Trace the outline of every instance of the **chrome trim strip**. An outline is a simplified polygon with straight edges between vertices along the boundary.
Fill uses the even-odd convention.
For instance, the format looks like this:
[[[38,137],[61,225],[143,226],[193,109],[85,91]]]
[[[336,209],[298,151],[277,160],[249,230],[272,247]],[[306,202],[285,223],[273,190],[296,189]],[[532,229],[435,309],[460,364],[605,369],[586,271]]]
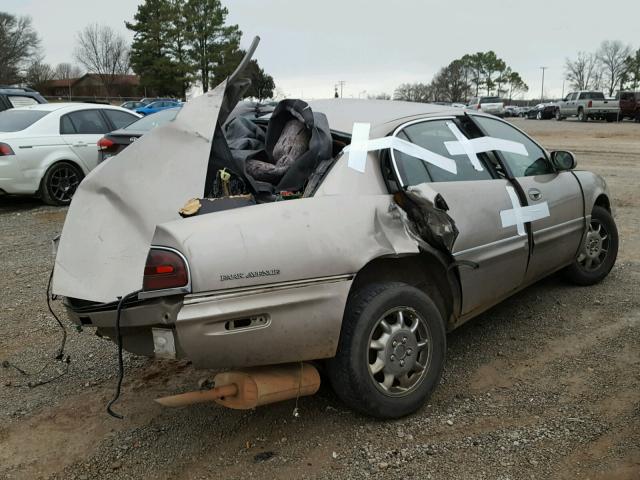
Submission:
[[[533,233],[534,235],[552,230],[558,228],[574,223],[578,223],[578,222],[582,224],[584,223],[584,219],[583,217],[579,217],[574,219],[550,226],[543,229],[538,230],[534,230]]]
[[[241,296],[275,292],[287,289],[305,287],[311,285],[330,283],[352,280],[355,276],[355,274],[340,275],[321,277],[268,284],[243,287],[239,287],[222,290],[205,292],[201,292],[185,296],[184,305],[189,305],[214,300],[230,298]]]
[[[492,247],[500,244],[519,239],[523,239],[527,238],[518,235],[513,236],[502,239],[496,241],[481,245],[473,247],[453,253],[454,257],[472,252],[489,247]]]
[[[182,253],[174,248],[161,246],[151,245],[150,249],[170,251],[179,255],[185,264],[187,272],[188,280],[187,284],[185,286],[167,289],[143,291],[138,294],[138,299],[142,300],[152,298],[180,294],[189,294],[191,291],[191,273],[188,261]]]

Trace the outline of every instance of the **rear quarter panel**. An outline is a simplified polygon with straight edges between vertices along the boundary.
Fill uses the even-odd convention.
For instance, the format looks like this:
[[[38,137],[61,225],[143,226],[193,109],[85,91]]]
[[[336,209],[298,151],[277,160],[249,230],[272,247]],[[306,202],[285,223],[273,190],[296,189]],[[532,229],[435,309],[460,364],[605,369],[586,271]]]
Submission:
[[[355,273],[372,259],[387,255],[399,255],[418,252],[417,244],[406,233],[399,215],[390,210],[393,201],[390,195],[370,195],[366,196],[338,196],[316,197],[251,206],[174,221],[158,226],[153,239],[153,245],[172,247],[183,253],[189,262],[192,278],[192,289],[194,293]]]

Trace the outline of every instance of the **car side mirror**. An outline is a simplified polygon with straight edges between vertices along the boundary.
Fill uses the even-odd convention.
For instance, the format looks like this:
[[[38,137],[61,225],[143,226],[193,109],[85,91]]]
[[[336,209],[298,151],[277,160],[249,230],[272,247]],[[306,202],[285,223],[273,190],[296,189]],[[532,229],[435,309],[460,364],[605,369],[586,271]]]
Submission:
[[[557,170],[562,171],[571,170],[575,168],[577,164],[574,154],[569,151],[557,150],[551,152],[551,159],[552,163]]]

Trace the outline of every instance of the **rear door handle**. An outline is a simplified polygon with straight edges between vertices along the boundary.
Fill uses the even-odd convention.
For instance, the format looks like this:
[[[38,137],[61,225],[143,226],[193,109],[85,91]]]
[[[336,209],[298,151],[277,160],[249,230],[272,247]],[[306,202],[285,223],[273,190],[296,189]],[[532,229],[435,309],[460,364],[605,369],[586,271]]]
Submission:
[[[528,194],[530,198],[531,199],[535,201],[540,200],[542,197],[542,193],[536,188],[532,188],[528,190]]]
[[[86,147],[87,145],[87,143],[81,142],[78,142],[74,143],[74,146],[79,147]]]

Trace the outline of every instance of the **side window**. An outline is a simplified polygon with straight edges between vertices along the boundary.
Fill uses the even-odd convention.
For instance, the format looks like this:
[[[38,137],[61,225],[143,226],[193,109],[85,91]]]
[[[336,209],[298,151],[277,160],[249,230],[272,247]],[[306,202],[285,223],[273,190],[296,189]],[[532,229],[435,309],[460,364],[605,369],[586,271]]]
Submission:
[[[475,169],[466,155],[451,155],[445,146],[445,142],[456,142],[457,138],[447,124],[450,120],[426,121],[410,125],[402,129],[397,135],[400,138],[420,146],[430,151],[452,159],[456,162],[457,174],[453,174],[436,166],[404,153],[394,150],[393,155],[404,185],[415,185],[427,182],[443,182],[473,180],[485,180],[494,178],[486,167],[481,172]],[[477,155],[484,161],[483,155]]]
[[[579,99],[581,100],[586,99],[588,98],[588,94],[587,92],[583,92],[579,94]]]
[[[577,100],[576,99],[578,95],[578,93],[573,93],[569,99],[571,101]]]
[[[62,133],[91,134],[102,134],[106,133],[110,130],[98,110],[80,110],[66,115],[61,123],[61,129]],[[74,129],[70,133],[65,127],[65,118],[67,118]]]
[[[29,106],[33,105],[37,105],[38,103],[34,98],[25,96],[7,96],[9,101],[14,108]]]
[[[510,125],[502,121],[487,117],[473,116],[474,119],[489,136],[512,141],[523,144],[528,154],[527,156],[515,153],[503,151],[500,152],[509,168],[515,177],[522,177],[549,174],[555,172],[554,171],[543,150],[525,135]]]
[[[60,133],[64,135],[65,134],[75,134],[77,133],[69,117],[69,115],[64,115],[61,119],[60,129]]]
[[[112,122],[116,129],[120,129],[125,127],[129,125],[139,118],[133,115],[123,112],[116,110],[111,110],[105,109],[103,111],[111,122]]]

